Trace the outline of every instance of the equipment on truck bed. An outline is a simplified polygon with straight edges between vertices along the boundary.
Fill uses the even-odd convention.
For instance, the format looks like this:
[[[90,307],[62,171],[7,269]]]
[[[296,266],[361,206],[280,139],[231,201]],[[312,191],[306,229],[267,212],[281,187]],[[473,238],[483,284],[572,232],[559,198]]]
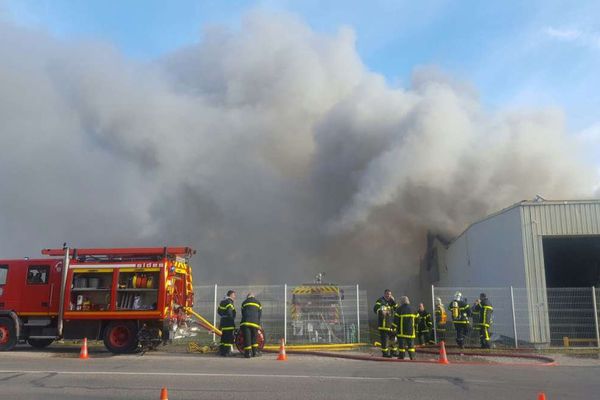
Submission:
[[[344,291],[338,285],[322,283],[323,274],[318,274],[315,278],[315,282],[311,284],[303,284],[292,289],[291,316],[293,329],[292,334],[292,339],[304,342],[323,343],[342,343],[350,340],[346,337],[350,331],[350,327],[346,328],[342,305],[344,297]]]

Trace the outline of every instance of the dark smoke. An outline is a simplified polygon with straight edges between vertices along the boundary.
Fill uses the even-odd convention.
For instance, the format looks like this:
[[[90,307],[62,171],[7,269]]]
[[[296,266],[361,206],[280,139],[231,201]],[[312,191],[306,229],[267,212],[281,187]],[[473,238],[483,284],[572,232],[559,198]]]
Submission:
[[[329,281],[360,284],[373,292],[386,286],[413,294],[427,229],[454,235],[477,218],[539,193],[548,198],[572,198],[592,195],[595,172],[580,161],[580,150],[566,132],[560,110],[529,110],[495,113],[483,109],[474,89],[431,68],[417,69],[409,89],[391,88],[381,76],[367,69],[357,54],[352,31],[343,29],[333,36],[316,33],[291,16],[254,13],[247,17],[238,32],[216,27],[206,31],[201,42],[146,65],[129,60],[105,43],[60,41],[47,34],[0,23],[0,137],[3,151],[0,160],[0,254],[4,257],[36,256],[42,247],[59,246],[65,241],[75,246],[190,245],[197,248],[195,283],[296,283],[310,280],[316,272],[325,271]]]

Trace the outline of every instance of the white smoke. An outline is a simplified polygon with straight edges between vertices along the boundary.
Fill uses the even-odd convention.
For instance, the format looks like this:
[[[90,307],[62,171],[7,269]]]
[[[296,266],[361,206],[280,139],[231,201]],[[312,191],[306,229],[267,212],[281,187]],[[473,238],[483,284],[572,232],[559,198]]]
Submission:
[[[247,16],[238,32],[222,28],[207,29],[201,42],[149,64],[135,63],[104,43],[60,41],[44,33],[0,23],[0,138],[4,155],[0,158],[0,253],[2,257],[33,256],[43,247],[59,246],[64,240],[75,246],[190,245],[198,249],[195,283],[274,283],[307,281],[318,271],[325,271],[331,280],[346,283],[359,282],[372,289],[384,284],[406,291],[414,280],[427,229],[456,234],[474,219],[540,192],[547,198],[571,198],[591,195],[596,173],[579,158],[580,151],[565,130],[560,109],[491,113],[482,108],[474,89],[431,68],[417,70],[408,89],[390,88],[382,77],[366,68],[357,54],[352,31],[342,28],[335,36],[316,33],[292,16],[254,13]]]

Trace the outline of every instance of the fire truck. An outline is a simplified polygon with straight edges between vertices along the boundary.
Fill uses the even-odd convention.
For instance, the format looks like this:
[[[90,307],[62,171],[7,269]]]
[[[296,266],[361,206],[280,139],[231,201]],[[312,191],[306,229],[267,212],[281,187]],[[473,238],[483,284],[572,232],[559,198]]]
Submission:
[[[338,343],[351,342],[354,340],[349,336],[356,328],[346,325],[342,304],[344,297],[344,291],[338,285],[323,283],[323,274],[319,273],[315,278],[314,283],[308,283],[292,288],[291,314],[292,324],[292,337],[295,341],[317,343]]]
[[[43,348],[60,339],[82,339],[101,340],[111,353],[130,353],[144,347],[153,348],[177,338],[194,335],[199,326],[220,334],[219,330],[192,310],[193,300],[192,272],[189,262],[195,251],[188,247],[70,249],[66,247],[61,249],[44,249],[41,253],[49,258],[12,260],[0,260],[0,351],[13,349],[17,343],[25,341],[35,348]],[[198,320],[192,321],[192,314]]]

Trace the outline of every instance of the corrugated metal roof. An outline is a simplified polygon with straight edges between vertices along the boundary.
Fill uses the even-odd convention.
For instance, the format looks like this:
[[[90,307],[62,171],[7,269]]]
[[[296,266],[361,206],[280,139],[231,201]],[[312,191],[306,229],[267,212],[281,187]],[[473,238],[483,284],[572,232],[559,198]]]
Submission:
[[[600,199],[578,200],[544,200],[540,198],[540,200],[523,200],[501,210],[486,216],[472,223],[462,232],[450,241],[450,244],[462,236],[475,225],[481,223],[518,207],[542,207],[543,211],[539,210],[545,216],[544,220],[544,227],[555,227],[555,229],[549,228],[546,232],[558,232],[562,226],[569,229],[573,232],[580,231],[582,235],[595,233],[584,233],[587,232],[600,231],[600,215],[598,211],[600,208]],[[576,218],[570,218],[564,206],[577,206],[580,217]],[[560,219],[553,218],[554,215],[560,215]],[[552,233],[542,233],[545,235],[552,235]],[[545,207],[552,207],[551,211]],[[563,233],[566,234],[578,234],[576,233]]]

